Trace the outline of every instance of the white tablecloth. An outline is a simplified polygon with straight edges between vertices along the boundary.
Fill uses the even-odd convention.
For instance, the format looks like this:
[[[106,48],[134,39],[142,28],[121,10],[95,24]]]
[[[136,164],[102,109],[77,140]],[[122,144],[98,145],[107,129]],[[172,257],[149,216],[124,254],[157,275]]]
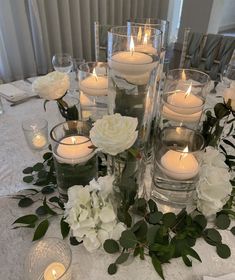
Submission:
[[[25,229],[11,230],[11,224],[18,217],[26,214],[33,213],[33,208],[20,209],[17,205],[17,201],[4,196],[5,194],[13,193],[29,186],[22,182],[22,169],[41,160],[41,152],[32,152],[28,147],[25,141],[21,126],[23,120],[33,117],[44,118],[48,120],[50,128],[61,120],[55,104],[52,102],[47,105],[47,113],[43,109],[43,100],[33,99],[25,103],[11,108],[5,100],[3,104],[5,112],[0,118],[0,195],[3,195],[0,199],[0,237],[0,279],[15,280],[24,280],[24,261],[29,249],[32,245],[31,241],[33,233],[31,229]],[[82,245],[72,247],[73,259],[72,265],[73,273],[73,279],[80,280],[84,279],[89,280],[104,280],[109,279],[122,280],[126,279],[145,280],[161,279],[154,270],[150,259],[146,258],[146,261],[142,261],[136,258],[133,263],[127,266],[120,266],[117,273],[113,276],[109,276],[106,271],[109,264],[115,260],[116,256],[108,255],[101,250],[96,253],[92,254],[87,253]],[[235,239],[229,231],[221,231],[224,243],[228,244],[231,249],[232,256],[226,260],[219,258],[215,252],[215,248],[206,244],[203,240],[199,240],[196,245],[195,249],[201,257],[203,263],[193,260],[193,268],[186,267],[181,259],[173,259],[170,264],[163,265],[166,280],[191,280],[202,279],[202,275],[207,275],[218,276],[235,271]],[[54,236],[60,237],[60,231],[56,222],[52,221],[48,232],[46,236]],[[30,85],[22,81],[13,83],[20,88],[30,90]]]

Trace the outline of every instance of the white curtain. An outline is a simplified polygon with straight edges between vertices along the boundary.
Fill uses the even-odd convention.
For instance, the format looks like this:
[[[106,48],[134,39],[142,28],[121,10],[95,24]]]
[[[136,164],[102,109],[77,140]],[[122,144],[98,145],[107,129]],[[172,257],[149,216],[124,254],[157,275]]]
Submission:
[[[131,18],[152,17],[158,17],[159,6],[160,0],[0,0],[0,78],[6,82],[46,73],[51,70],[51,59],[54,53],[64,52],[69,53],[74,57],[90,60],[94,59],[94,37],[93,28],[94,21],[98,21],[102,24],[120,25],[125,24],[127,19]]]

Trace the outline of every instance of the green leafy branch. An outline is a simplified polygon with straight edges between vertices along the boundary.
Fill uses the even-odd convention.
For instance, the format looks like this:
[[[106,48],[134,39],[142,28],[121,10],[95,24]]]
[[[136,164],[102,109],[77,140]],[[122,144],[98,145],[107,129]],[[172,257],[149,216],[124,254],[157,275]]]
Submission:
[[[110,254],[121,253],[113,263],[108,266],[108,274],[116,274],[119,265],[127,261],[130,256],[138,257],[143,261],[146,257],[150,257],[154,268],[161,278],[164,279],[163,264],[168,263],[171,259],[181,257],[186,266],[192,266],[192,258],[201,262],[201,259],[197,252],[192,248],[195,244],[198,238],[203,238],[209,244],[216,247],[217,254],[222,258],[228,258],[231,253],[229,247],[222,242],[222,238],[218,230],[214,228],[206,228],[207,224],[206,218],[201,214],[197,212],[188,215],[184,209],[177,215],[170,213],[164,214],[158,210],[156,203],[152,200],[147,201],[142,198],[138,198],[131,209],[134,213],[139,215],[140,220],[123,232],[118,242],[112,239],[106,240],[103,246],[105,251]],[[222,212],[217,216],[216,223],[217,228],[222,229],[229,228],[228,215]],[[235,234],[235,227],[230,229],[233,234]],[[231,213],[234,214],[233,210]]]

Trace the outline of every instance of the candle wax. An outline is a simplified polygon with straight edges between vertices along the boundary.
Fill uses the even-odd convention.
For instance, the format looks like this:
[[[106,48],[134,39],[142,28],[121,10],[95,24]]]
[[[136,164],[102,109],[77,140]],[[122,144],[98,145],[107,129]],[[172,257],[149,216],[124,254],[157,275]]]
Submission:
[[[97,77],[93,75],[91,75],[86,78],[80,81],[79,83],[79,87],[85,94],[94,96],[98,96],[107,95],[108,91],[108,78],[106,77],[99,76]]]
[[[185,180],[190,179],[194,177],[198,174],[199,170],[199,165],[196,159],[193,154],[169,150],[162,156],[161,160],[161,164],[163,168],[163,172],[168,176],[174,179],[181,180]]]
[[[58,279],[64,274],[65,270],[66,270],[64,265],[62,263],[54,262],[52,263],[45,269],[44,274],[44,280],[54,280]]]
[[[157,50],[150,44],[144,44],[140,45],[136,45],[135,47],[135,51],[140,52],[152,54],[156,55],[157,54]]]
[[[42,148],[47,144],[47,140],[46,139],[43,135],[39,134],[35,134],[32,139],[32,143],[35,148]]]
[[[60,162],[71,163],[75,163],[84,162],[88,160],[93,154],[94,149],[88,147],[92,146],[92,142],[90,141],[88,137],[82,136],[70,136],[65,138],[60,141],[61,144],[59,144],[57,150],[57,154],[60,158],[59,160]]]

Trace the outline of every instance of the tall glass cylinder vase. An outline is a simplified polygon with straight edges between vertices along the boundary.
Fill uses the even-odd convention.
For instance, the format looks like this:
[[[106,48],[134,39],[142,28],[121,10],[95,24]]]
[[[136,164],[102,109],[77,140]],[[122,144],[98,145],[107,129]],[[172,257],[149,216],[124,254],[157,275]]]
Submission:
[[[107,63],[101,62],[87,62],[79,66],[78,74],[81,109],[82,119],[84,120],[88,120],[94,121],[100,118],[104,115],[107,115],[108,111],[108,86],[107,67]]]
[[[161,50],[161,31],[150,28],[147,33],[143,26],[139,27],[130,27],[123,26],[112,28],[108,35],[108,59],[109,71],[108,75],[109,79],[109,89],[108,93],[109,101],[109,114],[118,113],[124,116],[136,117],[138,120],[138,136],[136,145],[142,152],[146,151],[150,134],[153,114],[154,100],[156,93],[156,78],[159,65]]]
[[[59,124],[52,129],[50,133],[55,167],[57,180],[57,184],[60,195],[64,200],[67,200],[67,192],[68,188],[74,185],[87,185],[92,179],[96,178],[97,174],[97,162],[96,153],[94,148],[89,138],[89,134],[91,127],[89,123],[80,121],[70,121]]]
[[[193,129],[198,129],[201,117],[203,112],[208,86],[210,79],[208,75],[202,72],[196,70],[188,69],[176,69],[169,71],[166,79],[164,89],[161,98],[161,102],[158,119],[160,128],[167,126],[184,126]]]

